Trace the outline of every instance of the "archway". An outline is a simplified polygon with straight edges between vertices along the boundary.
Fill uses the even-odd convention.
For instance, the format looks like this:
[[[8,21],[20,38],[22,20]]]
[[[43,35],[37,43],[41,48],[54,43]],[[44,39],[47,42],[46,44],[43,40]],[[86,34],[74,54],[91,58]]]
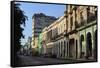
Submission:
[[[63,50],[64,54],[64,59],[66,55],[65,56],[66,52],[66,42],[64,40],[64,52]]]
[[[87,38],[86,42],[87,46],[87,58],[91,56],[92,56],[92,44],[91,33],[89,31],[87,34]]]
[[[94,33],[94,59],[97,59],[97,29]]]
[[[60,41],[60,46],[59,44],[60,48],[60,59],[61,57],[61,52],[62,48],[61,50],[62,46],[61,48],[62,43]]]
[[[84,42],[84,35],[81,35],[80,40],[80,57],[81,59],[84,55],[84,52],[82,52],[82,48],[83,50],[82,46],[83,48],[82,42]]]
[[[60,43],[59,41],[57,48],[58,48],[57,53],[58,51],[57,58],[61,57],[60,56]]]
[[[61,56],[61,42],[59,42],[59,59]]]
[[[75,48],[74,39],[70,39],[69,42],[69,58],[74,58],[75,56]]]
[[[77,51],[78,53],[78,42],[76,38],[76,59],[78,54]]]
[[[63,42],[61,40],[61,59],[63,56]]]

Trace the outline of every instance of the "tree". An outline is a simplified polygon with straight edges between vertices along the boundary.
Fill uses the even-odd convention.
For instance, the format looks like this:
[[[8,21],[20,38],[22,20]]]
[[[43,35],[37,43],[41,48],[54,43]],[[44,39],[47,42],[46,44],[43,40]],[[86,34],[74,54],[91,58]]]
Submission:
[[[15,27],[15,32],[16,32],[14,36],[15,36],[16,45],[15,43],[17,52],[20,48],[21,46],[21,38],[24,38],[24,36],[22,32],[24,29],[20,26],[23,25],[25,26],[25,21],[27,20],[27,16],[24,15],[24,13],[19,7],[20,4],[15,4],[14,7],[14,22],[15,26],[14,29]]]
[[[15,16],[11,18],[15,21],[11,22],[14,23],[14,44],[12,45],[14,49],[13,48],[14,52],[13,55],[14,53],[14,58],[12,63],[15,64],[11,66],[18,66],[19,64],[19,59],[17,53],[20,49],[21,47],[21,38],[24,38],[24,36],[22,32],[24,29],[24,28],[20,26],[23,25],[25,26],[25,21],[28,20],[27,16],[23,14],[25,13],[20,9],[19,5],[20,7],[20,4],[13,2],[12,3],[12,15]]]

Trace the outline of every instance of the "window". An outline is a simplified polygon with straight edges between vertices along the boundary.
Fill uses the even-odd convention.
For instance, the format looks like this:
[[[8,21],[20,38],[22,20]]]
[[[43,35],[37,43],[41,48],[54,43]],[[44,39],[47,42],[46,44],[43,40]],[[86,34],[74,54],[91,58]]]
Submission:
[[[80,16],[82,22],[83,19],[83,12],[80,12]]]
[[[61,24],[60,32],[62,33],[62,26]]]
[[[59,35],[60,33],[60,27],[58,27]]]
[[[66,30],[66,24],[64,24],[64,30]]]
[[[71,27],[70,25],[71,29],[73,25],[73,18],[72,16],[70,21]]]
[[[83,12],[84,11],[80,12],[80,15],[81,25],[84,25],[85,21],[84,23]]]

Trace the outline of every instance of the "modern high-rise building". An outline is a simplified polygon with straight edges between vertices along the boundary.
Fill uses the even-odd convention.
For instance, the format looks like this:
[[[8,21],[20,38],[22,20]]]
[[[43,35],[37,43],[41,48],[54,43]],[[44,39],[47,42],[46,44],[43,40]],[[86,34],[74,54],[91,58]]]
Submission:
[[[49,25],[55,21],[56,20],[58,19],[52,16],[48,16],[42,13],[37,13],[33,15],[32,20],[32,48],[35,49],[37,48],[38,42],[38,37],[41,32],[43,28]]]

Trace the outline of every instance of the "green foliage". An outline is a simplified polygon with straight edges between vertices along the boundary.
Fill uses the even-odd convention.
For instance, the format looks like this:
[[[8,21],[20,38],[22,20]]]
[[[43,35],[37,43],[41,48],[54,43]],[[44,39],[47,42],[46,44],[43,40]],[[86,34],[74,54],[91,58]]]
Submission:
[[[15,45],[15,52],[16,52],[20,49],[21,45],[21,38],[24,38],[24,36],[22,32],[24,29],[20,26],[23,25],[25,26],[25,21],[28,20],[27,16],[25,16],[23,11],[21,10],[19,6],[21,5],[19,4],[14,4],[14,33],[15,39],[14,40],[16,41],[14,47]]]

